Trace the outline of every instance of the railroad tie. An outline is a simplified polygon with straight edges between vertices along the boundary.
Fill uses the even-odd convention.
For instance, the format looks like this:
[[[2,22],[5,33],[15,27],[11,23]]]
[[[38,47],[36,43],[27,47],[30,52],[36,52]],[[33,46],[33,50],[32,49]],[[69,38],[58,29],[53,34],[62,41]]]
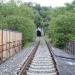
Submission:
[[[34,57],[34,59],[33,59],[28,71],[27,70],[27,75],[57,75],[56,70],[54,66],[54,64],[51,56],[48,49],[46,44],[44,40],[45,39],[42,39],[37,51]]]

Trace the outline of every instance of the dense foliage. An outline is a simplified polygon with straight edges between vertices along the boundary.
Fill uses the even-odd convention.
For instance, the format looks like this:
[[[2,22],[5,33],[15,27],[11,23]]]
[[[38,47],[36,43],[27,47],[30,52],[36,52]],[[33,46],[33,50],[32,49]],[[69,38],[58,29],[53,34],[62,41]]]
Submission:
[[[65,4],[65,7],[59,7],[55,8],[49,7],[42,7],[38,4],[34,5],[33,3],[22,3],[18,5],[13,1],[15,0],[10,0],[10,2],[5,4],[0,4],[0,28],[3,29],[7,29],[19,31],[23,33],[23,43],[25,44],[30,41],[33,41],[35,37],[35,27],[38,27],[39,26],[43,28],[45,33],[46,33],[47,36],[47,33],[52,42],[55,46],[60,48],[64,48],[66,43],[67,42],[71,40],[75,40],[75,0],[70,4],[68,3]]]
[[[75,38],[75,15],[74,17],[75,14],[67,14],[63,15],[59,15],[56,19],[55,17],[51,22],[50,29],[51,34],[50,34],[53,42],[56,46],[61,48],[65,47],[66,42],[68,42],[70,40],[74,40]]]
[[[44,29],[44,33],[47,33],[49,31],[47,30],[49,26],[50,18],[49,14],[48,14],[50,10],[49,11],[50,7],[42,7],[38,4],[35,4],[37,5],[33,7],[34,12],[35,16],[34,19],[35,17],[34,21],[36,25],[36,27],[40,26],[41,27]]]
[[[74,0],[72,4],[66,4],[66,7],[55,8],[51,10],[53,11],[50,11],[51,21],[50,20],[50,25],[49,30],[50,28],[49,32],[49,36],[51,39],[53,43],[56,47],[63,48],[67,45],[65,45],[68,41],[73,40],[75,40],[75,11],[74,13],[75,9],[74,10],[75,6],[73,6],[75,3],[75,2]]]
[[[0,29],[7,29],[21,32],[23,33],[23,45],[24,45],[28,42],[33,41],[35,37],[35,31],[34,16],[33,9],[26,4],[25,3],[18,5],[20,6],[16,5],[16,3],[15,2],[11,2],[12,0],[8,3],[0,5]]]

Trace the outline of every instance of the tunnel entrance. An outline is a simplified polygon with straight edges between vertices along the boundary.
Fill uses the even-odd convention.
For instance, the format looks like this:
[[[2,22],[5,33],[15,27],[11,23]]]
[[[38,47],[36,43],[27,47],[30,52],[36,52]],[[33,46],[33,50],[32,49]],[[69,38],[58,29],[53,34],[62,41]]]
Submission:
[[[41,32],[39,31],[37,31],[37,36],[40,37],[41,37]]]
[[[36,31],[37,32],[37,36],[40,37],[41,37],[41,28],[39,26]]]

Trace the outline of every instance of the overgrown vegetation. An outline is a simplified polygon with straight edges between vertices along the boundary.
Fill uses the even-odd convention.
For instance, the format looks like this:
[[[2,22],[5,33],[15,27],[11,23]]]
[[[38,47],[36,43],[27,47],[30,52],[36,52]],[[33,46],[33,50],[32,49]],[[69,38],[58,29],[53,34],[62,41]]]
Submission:
[[[70,4],[67,3],[65,6],[66,7],[51,8],[53,7],[42,7],[38,4],[35,5],[35,7],[33,3],[22,3],[18,5],[15,5],[17,4],[13,1],[15,0],[10,0],[10,2],[5,4],[0,4],[0,28],[3,29],[7,29],[19,31],[23,33],[23,43],[24,45],[29,42],[34,40],[35,36],[35,31],[36,27],[40,26],[41,27],[43,28],[45,33],[47,34],[45,35],[48,35],[54,45],[59,48],[64,48],[66,43],[67,42],[71,40],[75,40],[75,0]]]
[[[48,28],[50,28],[49,32],[49,36],[51,39],[54,45],[59,48],[63,48],[67,45],[65,45],[68,41],[73,40],[75,40],[75,11],[74,13],[75,9],[74,10],[75,6],[73,5],[75,5],[75,1],[73,1],[72,4],[66,4],[66,7],[62,7],[53,9],[52,10],[50,13],[51,18],[50,27]]]
[[[23,36],[23,45],[24,45],[29,42],[34,40],[35,36],[35,31],[34,16],[33,9],[27,5],[28,4],[23,3],[18,6],[14,1],[15,0],[11,0],[9,3],[3,4],[0,5],[0,29],[6,29],[16,31],[22,32]]]
[[[50,20],[50,17],[48,13],[49,13],[50,9],[50,7],[42,7],[38,4],[35,5],[37,6],[32,6],[34,11],[35,16],[34,19],[35,17],[34,21],[36,25],[36,27],[40,26],[41,27],[44,29],[44,33],[47,33],[48,31],[49,24]]]

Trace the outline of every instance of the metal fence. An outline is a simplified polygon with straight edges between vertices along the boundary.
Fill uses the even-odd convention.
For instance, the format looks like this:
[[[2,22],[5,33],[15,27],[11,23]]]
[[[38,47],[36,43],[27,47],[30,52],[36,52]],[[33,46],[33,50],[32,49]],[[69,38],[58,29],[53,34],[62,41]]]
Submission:
[[[75,55],[75,41],[68,41],[70,42],[66,43],[66,51],[71,54],[74,55]]]
[[[4,30],[0,30],[0,63],[1,63],[10,57],[14,55],[21,50],[22,42],[22,33],[13,31]]]

